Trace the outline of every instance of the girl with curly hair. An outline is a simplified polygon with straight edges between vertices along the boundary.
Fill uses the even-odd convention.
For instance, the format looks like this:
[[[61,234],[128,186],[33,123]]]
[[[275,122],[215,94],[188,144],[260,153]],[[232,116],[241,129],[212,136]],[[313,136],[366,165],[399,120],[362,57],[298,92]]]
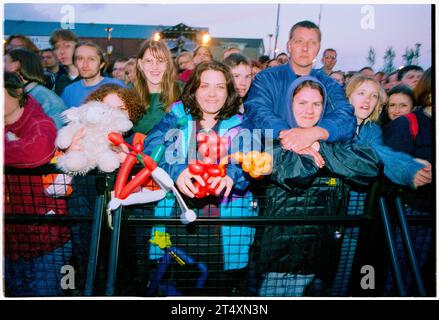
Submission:
[[[86,98],[85,103],[92,101],[100,101],[105,103],[113,107],[119,107],[121,110],[126,111],[131,121],[135,124],[143,115],[143,107],[141,103],[140,98],[137,93],[133,90],[126,88],[113,84],[105,84],[93,92]]]

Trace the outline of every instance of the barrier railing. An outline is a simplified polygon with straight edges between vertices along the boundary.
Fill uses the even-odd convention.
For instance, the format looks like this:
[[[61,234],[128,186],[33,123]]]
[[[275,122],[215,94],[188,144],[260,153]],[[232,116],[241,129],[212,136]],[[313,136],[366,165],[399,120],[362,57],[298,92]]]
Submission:
[[[107,200],[107,175],[92,173],[86,176],[78,176],[71,179],[60,172],[52,164],[34,169],[26,169],[4,168],[4,194],[5,270],[5,296],[45,296],[74,295],[92,295],[98,262],[102,218]]]
[[[320,189],[302,188],[287,191],[279,187],[270,197],[266,197],[260,183],[252,188],[253,198],[238,197],[228,205],[206,206],[202,203],[189,203],[190,207],[195,209],[199,217],[193,224],[182,225],[179,219],[179,208],[173,201],[124,207],[112,212],[112,230],[104,219],[114,176],[94,172],[85,176],[74,177],[71,182],[62,181],[63,175],[52,165],[30,170],[4,168],[5,224],[5,296],[67,296],[71,295],[164,296],[188,295],[193,296],[355,296],[369,295],[382,296],[388,281],[383,277],[377,277],[376,289],[368,291],[360,286],[362,274],[360,270],[365,265],[376,266],[376,274],[384,274],[388,265],[377,263],[379,256],[386,256],[389,251],[399,295],[407,295],[403,282],[392,218],[384,200],[379,183],[368,189],[354,188],[335,177],[320,176]],[[402,221],[403,238],[408,249],[410,265],[420,297],[426,294],[418,260],[400,206],[398,218]],[[221,214],[217,207],[222,207],[239,212],[233,216]],[[169,206],[170,216],[160,216],[160,207]],[[291,193],[286,203],[278,202],[283,192]],[[69,273],[65,266],[73,266],[74,278]],[[48,180],[42,179],[43,175],[57,175]],[[378,227],[382,221],[386,229]],[[381,228],[381,235],[373,233]],[[407,220],[419,221],[422,217]],[[386,239],[388,247],[382,245]],[[73,190],[67,191],[69,184]]]
[[[435,255],[436,248],[433,240],[435,233],[435,217],[431,212],[418,210],[408,201],[403,201],[403,196],[412,191],[392,184],[385,179],[384,185],[380,199],[380,204],[383,208],[382,213],[388,215],[386,219],[388,231],[386,233],[392,244],[389,244],[391,257],[391,263],[393,274],[393,278],[387,277],[384,290],[384,295],[394,295],[393,286],[393,282],[395,282],[398,295],[403,296],[430,296],[435,295],[432,285],[428,293],[425,284],[426,282],[435,283],[434,279],[427,272],[423,272],[424,268],[429,267],[427,264],[427,259]],[[429,263],[430,267],[434,264],[431,260]],[[390,216],[388,212],[393,213]]]
[[[294,201],[283,208],[285,212],[284,216],[267,216],[269,209],[277,199],[267,198],[260,194],[261,190],[253,190],[254,197],[248,202],[243,201],[244,197],[229,203],[228,212],[236,211],[234,216],[224,216],[215,208],[206,209],[203,203],[190,207],[195,209],[199,218],[189,226],[181,225],[179,218],[180,212],[177,206],[172,207],[172,217],[155,216],[156,212],[164,212],[157,205],[135,206],[124,208],[120,211],[115,211],[113,217],[114,225],[111,257],[117,257],[118,242],[126,255],[121,257],[120,266],[123,271],[118,273],[112,268],[107,285],[106,295],[112,295],[121,290],[126,294],[147,296],[200,295],[220,296],[235,295],[279,295],[278,292],[263,292],[258,288],[261,284],[261,274],[266,273],[272,276],[273,272],[262,272],[258,267],[261,257],[258,251],[262,246],[267,252],[274,248],[279,251],[285,250],[267,238],[266,232],[272,235],[273,229],[278,236],[290,237],[294,233],[298,233],[298,238],[312,238],[311,243],[318,247],[312,254],[319,254],[319,258],[314,257],[308,258],[315,267],[318,263],[327,266],[331,261],[331,272],[323,272],[328,279],[337,278],[332,287],[328,285],[324,288],[325,292],[314,290],[313,295],[343,295],[347,290],[346,276],[351,272],[356,243],[352,241],[346,241],[345,236],[355,237],[359,230],[352,234],[353,229],[358,228],[370,218],[363,215],[366,197],[360,198],[358,193],[350,193],[350,188],[340,180],[332,177],[320,177],[322,192],[318,192],[314,189],[301,188],[290,193],[300,194],[301,201]],[[156,236],[169,237],[169,245],[158,249]],[[277,271],[283,268],[271,265],[267,270]],[[206,277],[204,285],[200,287],[200,278]],[[206,275],[193,276],[205,269]],[[133,287],[133,291],[127,292],[128,283]],[[112,267],[119,265],[118,261],[110,262]],[[317,233],[324,233],[326,238],[320,238]],[[298,270],[310,274],[314,270]],[[116,274],[123,278],[116,282]],[[287,289],[283,294],[290,295]],[[286,234],[284,228],[290,228]]]

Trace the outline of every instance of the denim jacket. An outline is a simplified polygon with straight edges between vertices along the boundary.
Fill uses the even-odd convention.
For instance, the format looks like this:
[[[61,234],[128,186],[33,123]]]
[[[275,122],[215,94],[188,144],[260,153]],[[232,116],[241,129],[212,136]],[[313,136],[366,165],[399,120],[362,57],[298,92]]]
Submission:
[[[405,153],[396,151],[385,145],[384,146],[383,140],[382,131],[379,125],[369,122],[367,122],[359,127],[359,131],[354,139],[357,143],[365,145],[370,145],[375,151],[384,164],[384,174],[394,183],[402,185],[412,186],[413,179],[417,171],[424,167],[424,165],[418,162],[411,156]]]

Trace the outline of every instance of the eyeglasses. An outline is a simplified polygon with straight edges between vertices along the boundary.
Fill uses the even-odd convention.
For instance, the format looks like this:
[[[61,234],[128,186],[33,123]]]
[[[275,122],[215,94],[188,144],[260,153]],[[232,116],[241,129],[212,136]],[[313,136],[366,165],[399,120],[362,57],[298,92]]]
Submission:
[[[160,67],[162,67],[166,66],[167,60],[162,58],[156,59],[146,58],[142,60],[143,64],[144,64],[149,67],[151,67],[155,64],[156,64]]]
[[[335,60],[336,58],[336,56],[327,56],[323,57],[326,59],[330,59]]]

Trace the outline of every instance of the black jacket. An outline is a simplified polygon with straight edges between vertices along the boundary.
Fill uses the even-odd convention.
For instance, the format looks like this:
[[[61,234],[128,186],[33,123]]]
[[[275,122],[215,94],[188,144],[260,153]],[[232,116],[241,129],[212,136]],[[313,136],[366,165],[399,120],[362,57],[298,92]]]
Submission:
[[[320,142],[320,153],[325,160],[325,166],[329,171],[330,177],[317,177],[318,168],[314,164],[313,160],[306,156],[300,156],[293,152],[283,150],[279,144],[275,144],[273,152],[273,171],[267,182],[263,198],[266,203],[261,203],[262,214],[266,216],[295,216],[299,217],[322,216],[340,216],[345,215],[349,201],[350,183],[365,186],[372,183],[379,174],[381,165],[374,151],[366,146],[355,145],[350,142],[344,143],[333,143]],[[322,280],[330,281],[335,274],[338,263],[339,237],[337,233],[338,227],[323,224],[313,225],[274,225],[266,226],[264,231],[256,237],[260,252],[256,267],[258,273],[273,272],[284,272],[302,274],[314,274]]]

